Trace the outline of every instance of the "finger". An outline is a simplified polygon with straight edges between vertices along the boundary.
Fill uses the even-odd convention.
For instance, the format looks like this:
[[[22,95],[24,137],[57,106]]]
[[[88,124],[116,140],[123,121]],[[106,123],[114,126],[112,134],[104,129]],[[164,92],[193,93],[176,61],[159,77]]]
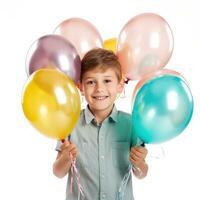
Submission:
[[[138,164],[140,163],[131,157],[129,157],[130,162],[134,165],[136,166],[140,165]]]
[[[132,147],[131,150],[131,152],[136,154],[140,157],[141,157],[145,158],[148,152],[146,148],[144,147]]]
[[[70,142],[66,140],[65,141],[65,142],[61,144],[60,149],[63,150],[69,146],[70,144]]]
[[[133,158],[135,156],[139,159],[145,159],[146,155],[142,153],[135,150],[134,150],[130,152],[130,154]]]
[[[148,151],[147,150],[145,147],[140,147],[142,146],[138,147],[137,146],[136,150],[142,153],[147,154]]]
[[[72,157],[77,157],[78,151],[77,153],[77,149],[73,149],[70,153],[74,156]]]
[[[67,147],[67,151],[71,152],[72,150],[76,149],[76,145],[75,144],[71,144]]]
[[[70,141],[66,140],[65,140],[64,144],[67,146],[71,144]]]
[[[69,147],[68,147],[64,149],[63,148],[62,153],[68,155],[66,156],[70,156],[70,151]]]
[[[134,158],[133,159],[130,155],[129,159],[131,163],[137,167],[140,167],[142,163],[145,163],[145,161],[143,160],[138,159],[140,160],[138,160]]]
[[[131,151],[136,152],[140,152],[139,148],[141,147],[131,147]]]
[[[134,155],[138,157],[139,158],[144,158],[145,157],[143,153],[142,155],[142,153],[137,151],[134,151],[129,154]]]
[[[134,161],[138,161],[138,162],[142,160],[144,159],[140,157],[139,157],[135,154],[130,154],[130,156]]]
[[[71,143],[68,141],[66,142],[61,145],[61,149],[64,150],[64,149],[68,149],[68,150],[75,146],[75,145]]]

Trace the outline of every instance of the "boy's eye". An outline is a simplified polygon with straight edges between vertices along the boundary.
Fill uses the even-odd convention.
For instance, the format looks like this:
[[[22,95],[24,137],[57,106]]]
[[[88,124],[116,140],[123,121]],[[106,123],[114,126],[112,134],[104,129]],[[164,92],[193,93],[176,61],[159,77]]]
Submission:
[[[109,83],[113,81],[109,79],[107,79],[103,81],[106,83]]]
[[[92,81],[87,81],[86,83],[87,85],[91,85],[94,84],[94,81],[90,80]]]

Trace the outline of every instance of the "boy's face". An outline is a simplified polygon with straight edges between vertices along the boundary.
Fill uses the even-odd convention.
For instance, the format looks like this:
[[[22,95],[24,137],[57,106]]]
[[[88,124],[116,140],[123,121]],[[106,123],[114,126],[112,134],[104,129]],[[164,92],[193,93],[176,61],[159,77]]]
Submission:
[[[81,87],[82,94],[84,95],[92,111],[108,111],[112,109],[115,100],[118,94],[122,92],[123,88],[123,83],[119,81],[116,74],[114,70],[109,68],[105,71],[104,72],[100,71],[97,67],[97,69],[91,70],[87,72],[83,75]]]

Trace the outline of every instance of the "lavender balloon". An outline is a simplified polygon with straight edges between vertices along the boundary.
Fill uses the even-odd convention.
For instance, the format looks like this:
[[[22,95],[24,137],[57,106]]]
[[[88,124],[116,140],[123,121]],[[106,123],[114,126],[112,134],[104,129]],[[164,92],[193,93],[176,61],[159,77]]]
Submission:
[[[35,71],[41,68],[48,68],[50,67],[57,68],[66,74],[77,84],[80,79],[81,63],[80,58],[76,50],[72,44],[68,41],[62,37],[57,35],[47,35],[40,38],[36,41],[33,43],[28,52],[26,59],[26,66],[27,74],[29,75],[33,73]]]

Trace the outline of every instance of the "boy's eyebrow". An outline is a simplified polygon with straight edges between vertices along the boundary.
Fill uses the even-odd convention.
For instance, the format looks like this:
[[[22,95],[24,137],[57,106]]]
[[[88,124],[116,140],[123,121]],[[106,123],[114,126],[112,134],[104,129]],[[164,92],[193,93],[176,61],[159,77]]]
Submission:
[[[90,79],[94,79],[96,77],[88,77],[84,78],[84,80]]]
[[[102,77],[106,78],[112,78],[114,76],[107,75]],[[96,77],[88,77],[84,78],[84,80],[90,79],[94,79]]]

